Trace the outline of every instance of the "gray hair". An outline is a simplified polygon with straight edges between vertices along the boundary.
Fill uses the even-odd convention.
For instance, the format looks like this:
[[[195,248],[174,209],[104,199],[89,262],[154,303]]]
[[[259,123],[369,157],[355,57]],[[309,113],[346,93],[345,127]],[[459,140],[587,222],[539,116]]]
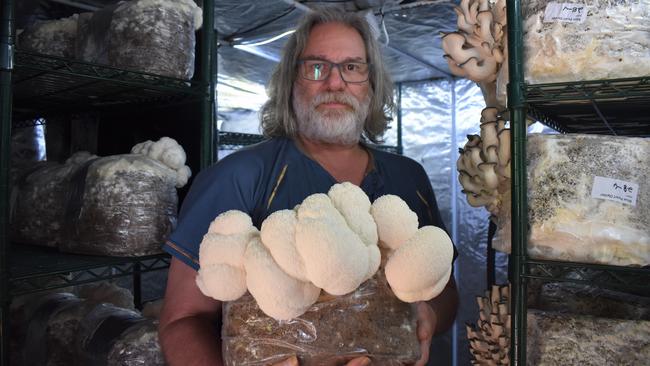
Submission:
[[[298,27],[288,40],[283,51],[283,55],[272,75],[267,90],[270,99],[261,107],[261,123],[264,136],[272,137],[285,137],[296,138],[298,131],[298,125],[292,105],[292,91],[294,83],[297,78],[297,67],[299,58],[306,46],[311,29],[318,24],[334,22],[345,24],[357,30],[364,41],[368,58],[367,62],[371,64],[369,77],[371,98],[367,117],[364,123],[363,136],[373,142],[380,142],[382,136],[386,130],[395,106],[393,99],[393,84],[383,62],[378,44],[375,39],[367,22],[363,17],[352,12],[346,12],[337,8],[331,7],[315,10],[305,15]]]

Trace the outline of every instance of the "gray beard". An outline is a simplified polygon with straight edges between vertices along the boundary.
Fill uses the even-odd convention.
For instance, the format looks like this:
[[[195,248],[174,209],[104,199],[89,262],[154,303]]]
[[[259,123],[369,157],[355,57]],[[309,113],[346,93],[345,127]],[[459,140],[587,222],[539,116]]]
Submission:
[[[299,134],[308,139],[320,142],[326,143],[346,145],[352,145],[359,142],[367,115],[370,102],[370,96],[360,103],[352,95],[341,92],[336,93],[332,92],[327,92],[319,94],[310,102],[304,102],[297,93],[294,87],[293,99],[293,107],[296,114]],[[352,111],[346,110],[331,110],[319,111],[315,109],[319,104],[334,101],[347,104],[352,107]]]

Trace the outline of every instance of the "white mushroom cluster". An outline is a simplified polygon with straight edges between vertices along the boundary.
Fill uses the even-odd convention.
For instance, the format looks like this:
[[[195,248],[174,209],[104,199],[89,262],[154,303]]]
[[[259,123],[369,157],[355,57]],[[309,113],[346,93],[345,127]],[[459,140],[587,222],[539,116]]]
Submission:
[[[459,149],[460,156],[457,162],[457,169],[459,173],[459,180],[467,197],[468,203],[474,207],[485,206],[492,215],[498,215],[504,199],[504,195],[509,195],[510,187],[510,129],[506,128],[506,123],[495,107],[489,107],[482,110],[481,114],[480,135],[468,135],[468,141],[463,148]]]
[[[376,200],[372,206],[371,211],[378,228],[380,246],[388,249],[385,268],[386,279],[395,295],[401,300],[407,302],[413,302],[431,299],[441,293],[450,278],[453,258],[453,246],[450,238],[442,229],[432,226],[424,226],[418,229],[419,225],[417,215],[409,209],[406,203],[396,195],[384,195]]]
[[[495,82],[501,65],[506,59],[506,5],[505,0],[498,0],[492,5],[489,0],[461,0],[460,5],[454,8],[458,18],[457,21],[458,31],[444,34],[442,40],[442,45],[451,73],[475,81],[482,87],[488,105],[496,106],[496,91]]]
[[[136,154],[142,154],[159,161],[176,172],[176,187],[181,188],[186,184],[191,176],[191,171],[189,166],[185,165],[186,161],[186,153],[180,144],[175,140],[169,137],[161,137],[158,141],[154,142],[149,140],[137,144],[132,147],[131,153]]]
[[[470,352],[473,358],[472,365],[483,365],[487,366],[510,365],[510,360],[509,356],[511,328],[510,305],[509,301],[510,295],[510,291],[509,286],[493,286],[491,290],[485,292],[485,297],[477,297],[477,301],[479,306],[479,319],[477,325],[467,325],[467,335],[470,345]]]
[[[273,213],[263,223],[259,232],[255,229],[249,216],[243,212],[234,210],[222,213],[212,223],[200,246],[199,258],[200,268],[196,280],[198,286],[205,295],[223,301],[236,300],[248,290],[264,313],[276,319],[287,320],[301,315],[317,300],[322,289],[332,295],[342,295],[352,292],[362,283],[373,276],[380,267],[381,259],[379,244],[388,250],[386,277],[397,297],[408,302],[429,300],[440,293],[450,277],[453,255],[453,245],[445,232],[432,226],[418,228],[418,218],[398,196],[384,195],[373,204],[359,187],[347,182],[332,186],[327,194],[312,194],[293,210],[281,210]]]

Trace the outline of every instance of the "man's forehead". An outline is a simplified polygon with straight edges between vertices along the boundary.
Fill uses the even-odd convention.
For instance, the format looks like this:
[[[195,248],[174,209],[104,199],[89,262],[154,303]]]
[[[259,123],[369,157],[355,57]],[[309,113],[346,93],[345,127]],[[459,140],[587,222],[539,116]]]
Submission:
[[[366,62],[366,46],[362,37],[358,30],[348,25],[337,22],[329,22],[315,25],[311,30],[308,37],[306,46],[301,55],[301,59],[321,59],[334,62]]]

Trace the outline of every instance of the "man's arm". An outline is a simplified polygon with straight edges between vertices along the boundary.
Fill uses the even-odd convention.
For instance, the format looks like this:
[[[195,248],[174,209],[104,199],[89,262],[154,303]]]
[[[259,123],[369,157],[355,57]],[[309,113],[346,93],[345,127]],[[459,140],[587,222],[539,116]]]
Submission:
[[[216,322],[221,319],[221,302],[208,297],[202,294],[195,282],[196,271],[176,258],[172,258],[168,276],[164,304],[160,318],[159,335],[161,346],[168,365],[173,366],[179,365],[188,366],[198,365],[205,366],[222,366],[220,327],[215,326]]]

